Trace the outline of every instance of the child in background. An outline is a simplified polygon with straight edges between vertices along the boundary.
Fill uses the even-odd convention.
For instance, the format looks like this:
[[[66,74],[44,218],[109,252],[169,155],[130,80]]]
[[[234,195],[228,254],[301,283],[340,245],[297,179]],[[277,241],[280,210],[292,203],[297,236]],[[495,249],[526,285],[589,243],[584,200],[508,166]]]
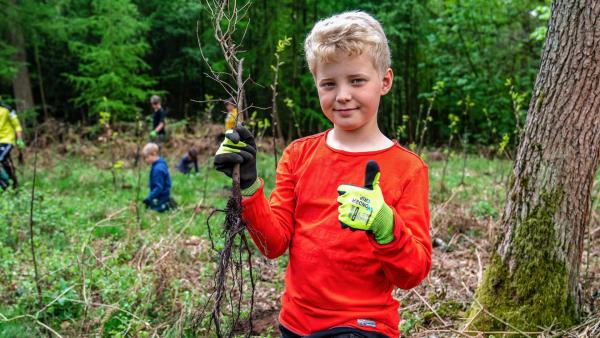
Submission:
[[[150,101],[153,113],[152,120],[152,128],[150,132],[150,137],[152,140],[161,141],[159,142],[165,141],[166,137],[166,130],[165,126],[166,120],[166,110],[162,106],[162,102],[160,96],[156,95],[151,95]]]
[[[163,212],[171,208],[171,200],[170,196],[171,180],[167,164],[163,157],[159,156],[159,149],[157,144],[153,143],[147,143],[142,150],[142,156],[147,164],[151,165],[151,169],[149,179],[149,185],[150,191],[146,198],[142,201],[146,206],[158,212]]]
[[[225,107],[227,111],[226,114],[227,114],[225,120],[225,129],[227,130],[232,129],[236,127],[236,121],[238,113],[237,110],[234,99],[233,98],[229,98],[224,101],[225,103]]]
[[[21,150],[24,148],[25,144],[22,137],[22,129],[15,110],[9,106],[0,101],[0,188],[5,191],[8,187],[11,180],[14,189],[17,189],[18,183],[17,178],[10,155],[12,149],[15,145]]]
[[[428,273],[431,265],[431,243],[429,231],[428,168],[419,157],[385,136],[378,127],[377,119],[380,98],[391,90],[393,79],[390,53],[386,37],[379,22],[365,12],[346,12],[318,22],[305,41],[306,58],[316,86],[322,111],[333,124],[333,129],[296,140],[285,149],[276,171],[276,186],[268,201],[264,195],[264,181],[256,176],[256,147],[252,134],[242,126],[228,131],[214,159],[216,168],[230,177],[235,164],[240,164],[240,183],[242,190],[243,217],[251,237],[262,254],[273,259],[290,250],[280,316],[280,331],[284,338],[315,337],[399,337],[399,303],[391,295],[395,288],[409,289],[418,285]]]
[[[193,167],[195,173],[198,173],[198,165],[197,152],[194,148],[190,148],[186,155],[184,156],[176,166],[177,169],[184,174],[188,175],[191,171]]]

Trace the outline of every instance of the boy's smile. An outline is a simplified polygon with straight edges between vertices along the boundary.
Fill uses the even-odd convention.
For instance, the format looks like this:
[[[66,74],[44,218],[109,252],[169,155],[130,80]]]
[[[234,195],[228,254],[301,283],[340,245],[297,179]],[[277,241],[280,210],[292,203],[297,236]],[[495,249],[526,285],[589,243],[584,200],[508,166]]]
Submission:
[[[364,53],[356,56],[338,56],[334,62],[319,62],[314,73],[321,107],[326,117],[333,123],[335,127],[345,131],[358,131],[365,128],[377,128],[377,112],[381,96],[386,94],[391,88],[393,75],[390,69],[381,77],[378,73],[369,56]]]

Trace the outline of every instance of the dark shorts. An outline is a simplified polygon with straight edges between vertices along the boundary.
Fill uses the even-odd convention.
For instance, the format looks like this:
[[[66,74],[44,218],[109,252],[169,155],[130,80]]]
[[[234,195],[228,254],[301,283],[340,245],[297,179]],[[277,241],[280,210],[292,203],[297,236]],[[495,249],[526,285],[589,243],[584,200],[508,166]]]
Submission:
[[[10,181],[14,182],[13,183],[13,188],[16,189],[18,185],[18,180],[11,160],[10,159],[10,152],[14,146],[11,144],[0,144],[0,189],[5,190],[8,188]]]
[[[11,144],[0,144],[0,162],[4,162],[9,156],[11,151],[14,146]]]
[[[376,332],[368,331],[361,330],[349,327],[340,327],[322,331],[317,332],[312,334],[308,336],[301,336],[294,333],[289,330],[283,326],[279,324],[279,329],[282,335],[282,338],[345,338],[390,338],[385,335]]]

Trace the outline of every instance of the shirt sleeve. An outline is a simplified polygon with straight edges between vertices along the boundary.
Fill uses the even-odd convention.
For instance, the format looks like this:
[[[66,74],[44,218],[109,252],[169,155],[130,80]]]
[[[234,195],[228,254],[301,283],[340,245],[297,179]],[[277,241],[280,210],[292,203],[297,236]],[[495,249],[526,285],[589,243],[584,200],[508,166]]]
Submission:
[[[161,122],[165,123],[166,114],[166,110],[164,108],[160,110],[159,118],[159,122]]]
[[[22,130],[22,128],[18,119],[18,117],[15,111],[16,110],[11,110],[9,114],[9,120],[11,124],[15,131],[16,132],[21,132]]]
[[[276,175],[276,186],[271,195],[269,203],[264,194],[264,183],[261,179],[261,186],[252,196],[246,197],[242,200],[243,210],[243,217],[247,224],[247,228],[253,240],[262,254],[271,259],[278,257],[285,253],[289,245],[294,233],[294,212],[296,203],[296,199],[294,190],[296,179],[293,173],[293,166],[290,155],[293,144],[285,150],[279,163]]]
[[[152,183],[153,187],[154,186],[146,199],[152,203],[153,203],[153,199],[157,198],[160,193],[165,189],[166,181],[166,175],[164,171],[157,168],[157,170],[154,170],[151,175]]]
[[[394,285],[403,289],[409,289],[419,285],[429,272],[431,264],[431,242],[429,228],[430,217],[428,195],[428,172],[427,167],[423,166],[410,179],[402,191],[402,195],[396,205],[392,206],[394,217],[394,240],[388,244],[380,245],[370,235],[369,237],[375,253],[380,260],[385,274]]]

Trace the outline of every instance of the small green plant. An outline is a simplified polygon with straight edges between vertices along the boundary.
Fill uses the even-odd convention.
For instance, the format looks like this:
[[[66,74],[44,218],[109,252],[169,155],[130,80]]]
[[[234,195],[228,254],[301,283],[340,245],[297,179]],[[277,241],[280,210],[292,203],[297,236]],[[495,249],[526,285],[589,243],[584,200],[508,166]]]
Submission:
[[[495,220],[498,216],[498,211],[493,207],[489,201],[485,200],[481,200],[477,202],[472,206],[472,212],[476,217],[483,218],[491,217]]]
[[[403,114],[401,118],[401,124],[397,126],[396,133],[396,138],[399,140],[408,138],[407,125],[410,119],[409,115],[405,114]]]
[[[107,143],[110,160],[110,164],[109,169],[111,173],[113,179],[112,181],[114,191],[117,189],[117,170],[123,166],[123,161],[116,161],[113,145],[114,138],[118,137],[118,133],[113,131],[111,124],[111,120],[112,114],[108,110],[108,101],[105,96],[103,99],[105,111],[99,112],[99,125],[103,127],[105,131],[105,135],[102,139]]]
[[[504,134],[499,144],[498,145],[497,151],[497,155],[506,154],[508,155],[508,153],[506,153],[506,149],[510,141],[510,137],[509,134]],[[511,157],[509,156],[508,156],[509,158]]]
[[[515,122],[515,133],[518,137],[522,132],[522,126],[525,119],[526,111],[524,108],[524,104],[528,94],[519,92],[516,89],[512,79],[508,78],[505,83],[505,85],[508,89],[512,105],[512,110]]]
[[[432,92],[425,94],[427,100],[428,106],[425,117],[421,121],[421,111],[419,111],[419,118],[417,119],[416,134],[418,141],[416,149],[417,154],[421,153],[423,149],[425,138],[429,125],[433,120],[431,113],[435,102],[438,95],[444,90],[445,86],[445,81],[437,81],[432,88]]]
[[[399,330],[403,336],[410,336],[419,325],[423,322],[423,318],[416,312],[409,312],[403,313],[401,321],[399,325]]]
[[[440,194],[443,196],[446,190],[445,181],[446,176],[447,172],[448,164],[452,156],[452,152],[451,149],[454,138],[458,133],[459,129],[460,117],[454,114],[450,113],[448,116],[449,122],[449,128],[450,132],[446,147],[444,149],[444,153],[445,157],[443,169],[440,181]]]
[[[250,118],[247,122],[247,126],[251,127],[254,131],[255,139],[260,142],[263,138],[266,132],[271,126],[269,119],[265,117],[261,119],[258,115],[257,111],[253,111]]]
[[[464,100],[460,100],[456,103],[460,106],[463,106],[462,114],[463,118],[463,133],[460,141],[462,146],[463,163],[461,181],[461,185],[465,185],[466,167],[467,160],[468,154],[467,150],[469,143],[469,132],[467,128],[468,124],[469,113],[475,105],[470,96],[471,95],[467,95]]]
[[[281,127],[279,123],[279,119],[277,107],[277,102],[278,90],[277,92],[280,68],[285,63],[280,60],[280,54],[284,52],[287,47],[291,45],[291,38],[286,36],[282,39],[278,40],[276,47],[276,51],[274,54],[275,60],[275,64],[270,66],[273,72],[273,82],[271,86],[272,92],[272,101],[271,118],[272,124],[268,124],[272,127],[273,145],[273,151],[274,167],[277,167],[278,160],[277,139],[282,136]],[[265,118],[265,122],[267,122]]]
[[[202,116],[201,120],[201,124],[209,123],[212,119],[212,113],[214,112],[216,105],[214,98],[214,96],[209,94],[205,94],[204,97],[204,108],[202,111],[201,116]]]
[[[297,114],[297,109],[294,102],[291,98],[287,97],[283,100],[286,106],[289,110],[291,114],[293,122],[293,124],[296,130],[298,137],[302,137],[302,132],[300,127],[299,120]]]

